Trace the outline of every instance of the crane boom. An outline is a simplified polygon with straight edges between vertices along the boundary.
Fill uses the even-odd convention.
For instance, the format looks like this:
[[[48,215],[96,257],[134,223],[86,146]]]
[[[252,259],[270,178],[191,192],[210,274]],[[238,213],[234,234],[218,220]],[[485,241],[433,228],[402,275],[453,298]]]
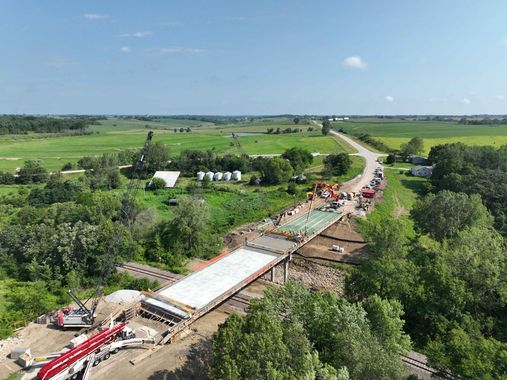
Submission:
[[[119,218],[122,225],[123,225],[129,230],[131,229],[134,215],[135,203],[135,198],[139,188],[139,183],[141,179],[141,172],[144,168],[154,132],[149,130],[146,140],[138,158],[132,168],[132,173],[122,200]],[[102,282],[115,270],[117,253],[118,248],[121,237],[121,230],[117,228],[114,233],[109,245],[107,258],[102,266],[103,270],[102,271],[101,280]]]
[[[101,271],[100,282],[93,294],[88,300],[83,303],[73,294],[70,288],[68,293],[78,306],[77,308],[63,308],[57,312],[56,324],[62,328],[69,327],[91,327],[94,322],[94,313],[102,293],[102,286],[109,275],[115,271],[117,255],[122,234],[122,228],[117,225],[109,244],[108,249],[103,261],[100,262]],[[122,199],[119,217],[120,223],[129,230],[131,229],[134,214],[135,204],[135,199],[141,178],[141,173],[145,166],[152,138],[154,133],[149,131],[145,142],[138,158],[133,165],[132,174]],[[93,300],[89,309],[85,306],[92,297]]]
[[[139,188],[139,183],[141,178],[140,174],[144,168],[149,149],[154,132],[149,131],[146,140],[139,156],[132,168],[132,174],[123,197],[120,215],[120,220],[124,226],[130,229],[132,222],[135,197]]]

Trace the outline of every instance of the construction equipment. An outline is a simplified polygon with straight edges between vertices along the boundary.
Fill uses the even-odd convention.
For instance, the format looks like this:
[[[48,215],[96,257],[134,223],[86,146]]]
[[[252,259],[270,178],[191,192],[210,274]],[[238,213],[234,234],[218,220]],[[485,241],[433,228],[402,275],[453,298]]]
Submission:
[[[68,328],[84,328],[93,326],[95,319],[95,311],[103,292],[103,287],[97,287],[91,297],[84,302],[74,295],[71,289],[67,290],[69,295],[78,306],[77,308],[65,307],[58,311],[56,317],[56,324],[63,329]],[[89,309],[86,305],[91,299],[91,305]]]
[[[310,202],[309,211],[308,211],[304,227],[304,235],[307,236],[307,226],[311,212],[312,212],[314,201],[316,196],[320,196],[325,195],[326,202],[332,199],[339,202],[340,198],[339,190],[341,186],[340,184],[329,184],[320,182],[316,182],[313,187],[310,198],[308,198],[310,193],[307,193],[307,198]]]
[[[136,338],[132,330],[123,323],[119,323],[115,325],[111,323],[110,327],[100,332],[73,348],[61,354],[57,357],[44,365],[37,374],[37,380],[57,380],[76,379],[81,376],[81,380],[89,376],[90,368],[97,365],[103,360],[107,360],[113,354],[117,353],[121,348],[128,347],[141,347],[147,344],[154,344],[154,339],[150,338]]]
[[[56,325],[62,328],[87,328],[92,327],[95,321],[95,311],[102,294],[102,287],[99,285],[89,299],[83,303],[73,294],[72,289],[67,292],[77,305],[77,307],[64,307],[57,312],[55,320]],[[133,220],[135,211],[135,198],[139,188],[139,184],[141,180],[141,174],[145,166],[146,160],[151,142],[154,132],[148,132],[146,140],[139,156],[132,168],[132,174],[122,199],[119,217],[120,223],[130,231]],[[107,253],[104,260],[100,264],[102,269],[101,274],[101,282],[103,282],[109,275],[115,271],[117,252],[122,233],[121,229],[117,228],[114,233],[109,245]],[[92,298],[91,308],[87,308],[86,304]]]

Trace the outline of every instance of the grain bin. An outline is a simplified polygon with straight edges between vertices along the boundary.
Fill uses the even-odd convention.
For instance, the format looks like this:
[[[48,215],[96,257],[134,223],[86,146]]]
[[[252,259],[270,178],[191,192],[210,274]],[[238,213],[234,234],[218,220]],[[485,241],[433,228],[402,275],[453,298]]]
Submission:
[[[241,179],[241,171],[237,170],[235,171],[233,171],[232,175],[232,179],[238,181],[242,180]]]
[[[197,177],[196,177],[198,181],[202,181],[204,179],[205,173],[201,171],[200,170],[197,174]]]
[[[211,181],[213,180],[214,174],[214,173],[210,171],[206,173],[205,176]]]
[[[230,181],[232,176],[232,173],[230,172],[225,172],[223,176],[223,180],[226,181]]]
[[[221,172],[216,172],[214,175],[213,179],[216,181],[221,181],[223,176],[223,173]]]

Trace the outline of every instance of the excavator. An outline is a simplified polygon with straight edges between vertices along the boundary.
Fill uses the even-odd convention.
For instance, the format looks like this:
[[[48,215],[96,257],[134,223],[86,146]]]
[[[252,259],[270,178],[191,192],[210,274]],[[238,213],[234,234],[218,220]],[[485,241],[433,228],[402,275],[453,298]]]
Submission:
[[[93,326],[95,322],[95,311],[103,292],[102,286],[97,286],[91,297],[83,303],[75,295],[71,289],[68,290],[68,294],[77,305],[77,307],[65,307],[61,309],[56,313],[55,324],[62,329],[69,328],[89,328]],[[139,156],[132,168],[132,174],[122,200],[119,218],[121,224],[130,230],[133,220],[134,213],[135,199],[141,179],[141,173],[145,166],[148,153],[152,138],[154,133],[149,131],[146,140]],[[108,248],[107,259],[103,261],[102,269],[101,282],[103,282],[107,276],[115,270],[115,252],[118,248],[121,236],[121,232],[118,228],[113,235]],[[91,306],[87,308],[86,304],[91,300]]]

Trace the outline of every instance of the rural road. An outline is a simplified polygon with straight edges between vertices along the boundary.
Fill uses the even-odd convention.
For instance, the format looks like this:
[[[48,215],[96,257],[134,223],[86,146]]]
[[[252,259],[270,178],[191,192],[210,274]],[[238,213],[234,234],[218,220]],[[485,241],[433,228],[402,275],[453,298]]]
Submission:
[[[84,169],[76,169],[78,170],[73,170],[61,171],[60,174],[68,174],[83,173],[87,170]],[[118,169],[120,169],[132,167],[132,165],[122,165],[118,166]],[[54,174],[52,171],[50,174]]]
[[[350,180],[342,184],[342,190],[348,192],[358,192],[374,178],[374,169],[381,164],[377,163],[378,158],[387,155],[374,152],[368,149],[347,136],[332,129],[329,133],[340,138],[357,150],[357,153],[350,154],[363,157],[365,161],[365,167],[361,175]],[[314,124],[321,128],[322,128],[322,124],[313,120]]]
[[[347,191],[358,192],[374,178],[374,171],[376,167],[380,165],[377,161],[380,157],[387,155],[374,152],[368,149],[354,140],[343,134],[335,131],[331,129],[330,134],[334,135],[340,138],[357,150],[357,153],[351,154],[353,155],[360,156],[364,158],[365,162],[365,167],[362,174],[358,177],[344,183],[342,187]]]

